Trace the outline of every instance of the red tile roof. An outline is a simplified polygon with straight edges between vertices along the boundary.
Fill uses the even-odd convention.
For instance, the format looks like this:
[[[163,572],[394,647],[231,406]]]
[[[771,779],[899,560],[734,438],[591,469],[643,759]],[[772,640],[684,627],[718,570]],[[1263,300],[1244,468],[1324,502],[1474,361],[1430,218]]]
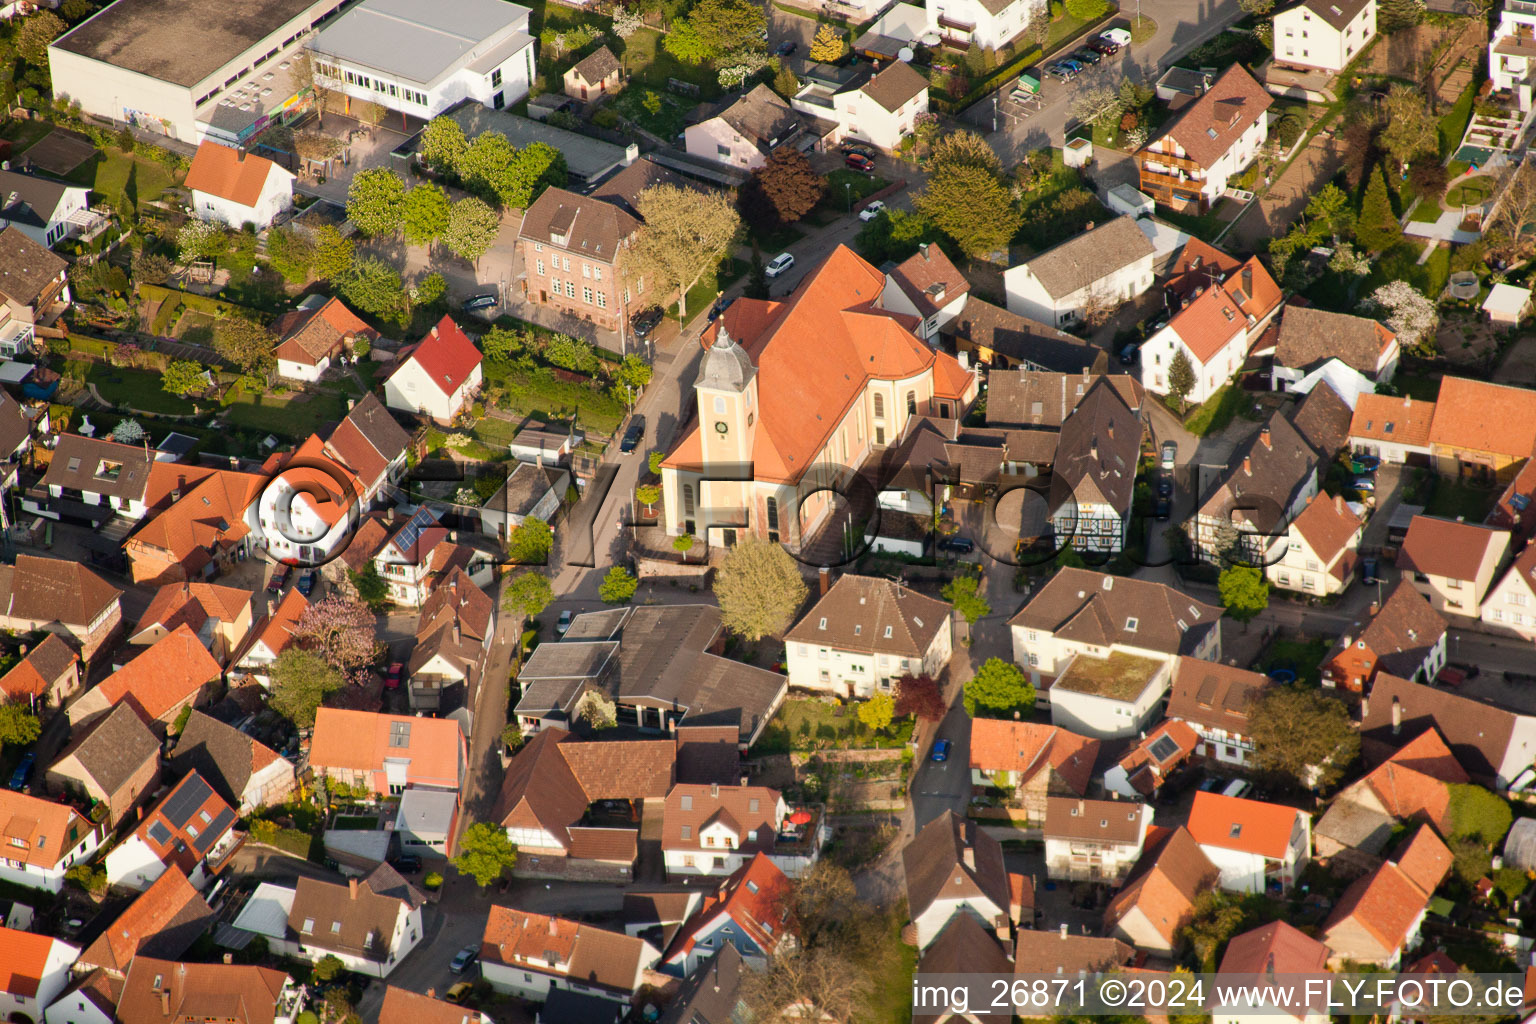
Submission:
[[[242,152],[227,146],[205,141],[199,145],[184,183],[190,189],[223,198],[246,207],[254,207],[260,199],[261,193],[271,172],[287,173],[270,160]]]
[[[1344,893],[1324,926],[1324,939],[1336,927],[1351,920],[1374,937],[1383,950],[1390,952],[1400,948],[1435,890],[1450,868],[1453,856],[1428,826],[1422,826],[1399,856],[1398,862],[1385,862],[1370,874],[1355,881]]]
[[[340,300],[333,297],[317,308],[294,310],[278,318],[272,326],[279,339],[273,354],[278,359],[313,366],[340,353],[346,338],[364,337],[375,341],[380,335],[361,320]]]
[[[189,573],[200,572],[212,559],[211,551],[217,548],[230,549],[251,532],[245,521],[246,509],[258,497],[267,481],[263,476],[224,470],[211,472],[161,511],[147,519],[129,538],[126,545],[131,557],[136,546],[142,545],[165,552],[170,561],[180,564]],[[152,490],[160,486],[153,482],[156,476],[173,477],[182,471],[176,464],[155,462],[150,471]]]
[[[701,932],[722,916],[727,916],[765,953],[772,955],[778,945],[791,932],[788,901],[792,891],[789,880],[767,854],[760,852],[728,877],[715,894],[706,898],[696,913],[678,932],[664,959],[671,962],[680,960],[695,948]]]
[[[1423,447],[1429,444],[1432,425],[1436,414],[1436,403],[1392,396],[1372,394],[1363,394],[1358,397],[1351,421],[1349,433],[1352,438],[1385,441],[1408,446]]]
[[[1077,795],[1085,795],[1100,745],[1100,740],[1081,736],[1059,727],[1040,724],[978,718],[971,721],[970,767],[984,771],[1006,771],[1019,774],[1014,785],[1023,785],[1046,767],[1053,768]]]
[[[1513,458],[1526,458],[1536,452],[1536,391],[1474,379],[1447,376],[1442,378],[1429,439],[1432,444],[1449,448],[1493,453]]]
[[[141,632],[150,626],[161,626],[169,631],[184,623],[196,631],[210,618],[225,622],[233,622],[250,606],[252,593],[238,588],[198,582],[182,582],[160,586],[136,626],[136,631]]]
[[[1169,326],[1201,364],[1208,362],[1240,335],[1245,335],[1248,329],[1247,319],[1236,300],[1224,290],[1221,285],[1208,288],[1175,314]]]
[[[37,995],[47,965],[47,961],[55,940],[49,936],[0,927],[0,991],[14,996],[33,997]]]
[[[257,622],[251,631],[252,643],[262,642],[274,656],[281,653],[291,641],[293,629],[309,606],[309,601],[296,587],[288,591],[274,611]]]
[[[1466,783],[1471,780],[1435,728],[1431,728],[1394,753],[1392,757],[1366,776],[1363,781],[1376,795],[1388,813],[1398,820],[1425,820],[1443,830],[1449,827],[1450,784]]]
[[[169,930],[188,931],[198,923],[212,918],[212,912],[207,903],[179,867],[172,865],[122,913],[81,956],[80,963],[125,973],[134,957],[141,952],[159,952],[165,955],[179,955],[187,949],[157,949],[156,939]]]
[[[1510,535],[1507,531],[1483,525],[1416,514],[1412,520],[1399,552],[1396,565],[1402,569],[1464,581],[1475,581],[1491,549],[1503,550],[1508,544]]]
[[[317,712],[309,761],[318,767],[371,771],[382,770],[386,758],[397,756],[410,758],[409,776],[419,778],[457,778],[462,773],[464,741],[460,726],[452,720],[400,716],[322,707]],[[396,723],[409,724],[408,746],[403,747],[390,746],[391,726]]]
[[[1341,553],[1363,524],[1340,496],[1331,498],[1324,493],[1311,498],[1292,524],[1325,566]]]
[[[1208,168],[1229,151],[1248,128],[1264,116],[1274,100],[1243,66],[1234,64],[1195,102],[1187,107],[1173,124],[1149,146],[1155,146],[1162,137],[1171,137],[1196,163]]]
[[[235,818],[234,811],[195,770],[185,775],[145,818],[134,834],[166,865],[175,865],[185,872],[192,872],[218,840],[232,828]],[[184,805],[192,800],[190,808]]]
[[[92,830],[92,826],[68,805],[41,799],[8,790],[0,790],[0,835],[5,838],[7,858],[25,861],[29,865],[52,868]]]
[[[449,316],[444,316],[421,341],[409,349],[400,363],[414,362],[421,367],[433,384],[446,395],[452,395],[481,363],[481,353]]]
[[[0,678],[0,692],[10,699],[45,695],[57,680],[71,669],[80,659],[75,651],[56,634],[50,633],[23,657],[21,661]]]
[[[1268,973],[1280,974],[1325,972],[1329,951],[1325,945],[1284,921],[1275,921],[1231,938],[1217,973],[1256,975]]]
[[[200,687],[219,678],[222,668],[188,626],[183,624],[162,638],[133,660],[103,681],[98,687],[112,705],[128,698],[151,719],[159,719],[195,694]]]
[[[1185,827],[1171,829],[1155,826],[1148,832],[1144,851],[1123,887],[1112,899],[1105,913],[1105,930],[1112,931],[1125,916],[1137,908],[1172,948],[1178,931],[1194,914],[1194,906],[1199,894],[1213,886],[1219,873]]]
[[[1294,808],[1255,800],[1232,797],[1201,791],[1196,794],[1189,816],[1188,829],[1200,845],[1258,854],[1276,860],[1284,859],[1298,816],[1305,813]]]
[[[317,434],[312,434],[292,453],[281,453],[270,456],[262,466],[268,477],[279,476],[298,492],[295,499],[302,502],[329,526],[338,524],[361,499],[365,489],[354,474],[327,454],[324,443]]]

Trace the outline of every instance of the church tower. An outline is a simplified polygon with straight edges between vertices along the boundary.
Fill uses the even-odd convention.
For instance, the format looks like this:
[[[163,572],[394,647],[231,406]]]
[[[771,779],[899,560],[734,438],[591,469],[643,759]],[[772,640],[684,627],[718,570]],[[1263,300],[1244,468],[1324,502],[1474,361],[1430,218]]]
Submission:
[[[740,533],[753,530],[755,496],[753,457],[758,401],[756,369],[746,351],[733,339],[722,321],[716,328],[716,338],[703,357],[695,385],[705,477],[700,483],[698,516],[711,544],[733,545]]]

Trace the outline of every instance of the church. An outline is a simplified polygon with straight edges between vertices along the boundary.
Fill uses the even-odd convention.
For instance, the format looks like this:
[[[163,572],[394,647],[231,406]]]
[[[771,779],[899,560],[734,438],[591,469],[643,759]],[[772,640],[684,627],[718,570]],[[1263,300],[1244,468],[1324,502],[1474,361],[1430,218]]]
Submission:
[[[840,246],[787,297],[777,300],[737,299],[700,338],[705,350],[694,386],[697,414],[661,467],[666,528],[670,535],[694,534],[713,546],[732,546],[744,533],[800,547],[824,526],[861,467],[887,447],[899,443],[911,420],[918,417],[962,418],[978,393],[977,376],[951,356],[932,350],[915,335],[920,318],[880,306],[886,276],[845,246]]]

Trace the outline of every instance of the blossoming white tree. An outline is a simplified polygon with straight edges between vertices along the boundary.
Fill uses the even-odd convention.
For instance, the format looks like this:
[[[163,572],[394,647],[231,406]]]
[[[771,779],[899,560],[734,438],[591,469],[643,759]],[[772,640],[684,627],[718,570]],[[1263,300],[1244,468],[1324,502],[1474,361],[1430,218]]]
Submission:
[[[1407,282],[1399,280],[1387,283],[1376,289],[1364,305],[1367,311],[1386,310],[1386,325],[1397,334],[1399,343],[1403,348],[1422,352],[1432,350],[1439,317],[1435,304]]]

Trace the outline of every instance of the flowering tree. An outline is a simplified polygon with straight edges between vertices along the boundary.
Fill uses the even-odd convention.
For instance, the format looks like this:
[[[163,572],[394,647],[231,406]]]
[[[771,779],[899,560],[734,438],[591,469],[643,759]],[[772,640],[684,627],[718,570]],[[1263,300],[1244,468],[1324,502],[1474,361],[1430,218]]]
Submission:
[[[760,71],[768,65],[769,59],[765,53],[745,49],[727,56],[718,72],[718,81],[721,88],[729,90],[743,87],[746,79]]]
[[[339,595],[333,595],[310,605],[301,616],[292,633],[293,638],[313,651],[327,663],[355,682],[360,680],[364,669],[376,659],[378,648],[375,638],[375,615],[366,605]]]
[[[188,221],[182,226],[177,235],[178,254],[181,261],[185,263],[218,255],[228,245],[223,227],[210,221],[194,219]]]
[[[1352,244],[1346,242],[1337,246],[1329,260],[1328,267],[1333,272],[1346,275],[1364,276],[1370,273],[1371,261],[1368,255],[1357,251]]]
[[[615,34],[622,39],[627,39],[643,27],[643,19],[639,12],[621,5],[614,7],[612,21],[612,28]]]
[[[136,420],[129,418],[121,421],[114,427],[109,436],[114,441],[126,444],[135,444],[141,441],[146,435],[144,428]]]
[[[1435,304],[1406,281],[1391,281],[1375,290],[1363,306],[1367,312],[1382,310],[1386,312],[1386,325],[1397,334],[1399,343],[1405,348],[1423,353],[1432,352],[1439,319]]]

